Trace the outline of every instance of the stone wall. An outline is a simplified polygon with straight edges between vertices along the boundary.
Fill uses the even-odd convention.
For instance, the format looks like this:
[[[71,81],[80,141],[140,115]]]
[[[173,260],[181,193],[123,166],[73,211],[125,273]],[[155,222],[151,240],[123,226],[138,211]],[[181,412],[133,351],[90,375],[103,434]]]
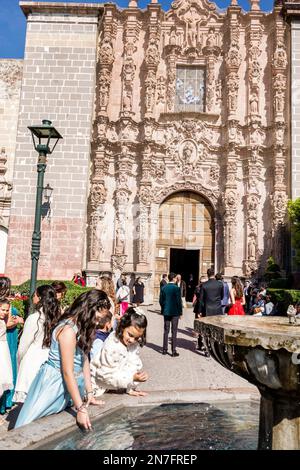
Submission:
[[[48,182],[54,189],[51,204],[51,215],[42,220],[42,238],[38,277],[64,279],[72,278],[73,272],[81,269],[84,263],[85,231],[91,132],[95,86],[95,70],[98,21],[102,10],[96,5],[41,4],[37,3],[22,3],[22,8],[27,18],[27,30],[23,76],[16,149],[16,157],[6,267],[6,272],[15,284],[30,278],[30,253],[35,209],[37,153],[34,151],[28,125],[40,124],[43,119],[49,119],[64,138],[58,144],[53,154],[49,155],[45,178],[45,186]]]
[[[7,156],[6,172],[5,176],[8,182],[12,182],[13,174],[13,169],[15,152],[19,105],[22,78],[23,60],[17,59],[2,59],[0,62],[0,145],[1,149],[5,149],[5,153]]]
[[[291,113],[291,129],[292,135],[291,139],[292,151],[291,159],[292,173],[292,179],[291,183],[292,187],[292,198],[294,199],[300,196],[300,10],[299,12],[299,17],[292,20],[291,25],[291,100],[292,104]]]

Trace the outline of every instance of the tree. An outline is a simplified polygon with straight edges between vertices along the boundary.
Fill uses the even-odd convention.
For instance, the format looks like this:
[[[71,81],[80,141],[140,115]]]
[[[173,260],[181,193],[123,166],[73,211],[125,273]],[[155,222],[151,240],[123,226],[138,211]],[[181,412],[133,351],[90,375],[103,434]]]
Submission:
[[[266,272],[265,270],[264,276],[265,280],[269,282],[274,279],[278,279],[281,278],[281,270],[279,265],[275,263],[275,262],[272,256],[268,258],[267,263]]]
[[[295,255],[295,260],[298,265],[300,265],[300,198],[296,198],[298,199],[288,201],[288,213],[291,224],[292,240],[292,245],[295,250],[296,254]]]

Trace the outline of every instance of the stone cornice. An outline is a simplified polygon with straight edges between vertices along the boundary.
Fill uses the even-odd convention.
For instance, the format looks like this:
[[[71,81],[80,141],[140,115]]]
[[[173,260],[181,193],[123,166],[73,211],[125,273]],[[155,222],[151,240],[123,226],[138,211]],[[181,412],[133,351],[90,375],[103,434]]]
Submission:
[[[57,3],[52,2],[44,3],[46,2],[24,1],[20,1],[19,5],[27,19],[29,14],[36,13],[42,13],[40,14],[49,13],[60,13],[72,15],[72,14],[79,15],[90,15],[98,17],[98,16],[103,14],[104,10],[104,3],[89,3],[85,4],[81,3]]]
[[[300,1],[296,2],[285,2],[283,8],[283,13],[285,18],[300,17]]]

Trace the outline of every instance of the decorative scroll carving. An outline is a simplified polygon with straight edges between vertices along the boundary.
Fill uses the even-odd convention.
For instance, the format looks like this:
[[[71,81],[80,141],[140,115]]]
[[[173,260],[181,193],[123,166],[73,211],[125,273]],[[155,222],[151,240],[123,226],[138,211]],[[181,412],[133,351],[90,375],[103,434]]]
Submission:
[[[126,263],[127,255],[113,255],[111,256],[112,270],[114,272],[118,271],[122,272]]]
[[[159,76],[157,79],[157,84],[156,88],[157,92],[157,104],[163,104],[165,103],[166,85],[165,79],[163,76]]]
[[[9,97],[10,98],[19,94],[21,87],[23,65],[20,61],[8,60],[4,60],[2,59],[0,63],[0,98],[5,98]]]
[[[113,18],[109,15],[105,15],[103,22],[103,33],[99,35],[98,58],[98,67],[100,70],[97,81],[98,85],[99,100],[98,101],[99,110],[98,115],[107,115],[107,110],[112,73],[112,69],[114,61],[114,56],[113,41],[115,37],[114,22]]]
[[[191,190],[195,192],[203,195],[209,200],[213,207],[216,207],[219,194],[219,189],[210,190],[205,187],[200,183],[194,183],[190,181],[185,182],[178,182],[167,186],[162,189],[154,194],[153,195],[153,202],[160,204],[171,194],[177,191],[186,190]]]

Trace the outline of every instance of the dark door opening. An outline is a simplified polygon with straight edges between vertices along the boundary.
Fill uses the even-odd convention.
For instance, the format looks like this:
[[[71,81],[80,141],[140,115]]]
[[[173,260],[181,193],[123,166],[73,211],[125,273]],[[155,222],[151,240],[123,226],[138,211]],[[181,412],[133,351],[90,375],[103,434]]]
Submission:
[[[186,300],[191,303],[193,296],[195,287],[198,283],[199,271],[199,250],[190,250],[170,248],[170,271],[168,272],[173,272],[177,274],[181,274],[182,278],[186,283],[187,289]],[[192,281],[191,280],[191,275],[193,276]]]

